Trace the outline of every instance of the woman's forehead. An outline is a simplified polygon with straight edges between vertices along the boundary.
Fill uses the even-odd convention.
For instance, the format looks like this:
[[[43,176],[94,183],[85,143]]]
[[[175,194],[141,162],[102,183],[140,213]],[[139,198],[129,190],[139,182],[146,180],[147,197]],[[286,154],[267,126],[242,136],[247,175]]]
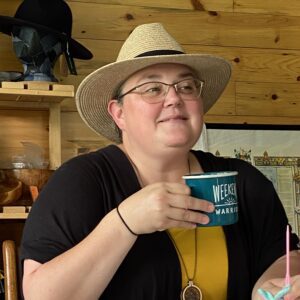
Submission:
[[[134,81],[138,81],[146,78],[150,80],[153,79],[153,80],[157,80],[164,77],[172,76],[179,79],[184,77],[191,76],[195,76],[195,72],[188,66],[182,64],[170,63],[159,63],[161,64],[157,64],[149,66],[132,74],[124,83],[132,82]]]

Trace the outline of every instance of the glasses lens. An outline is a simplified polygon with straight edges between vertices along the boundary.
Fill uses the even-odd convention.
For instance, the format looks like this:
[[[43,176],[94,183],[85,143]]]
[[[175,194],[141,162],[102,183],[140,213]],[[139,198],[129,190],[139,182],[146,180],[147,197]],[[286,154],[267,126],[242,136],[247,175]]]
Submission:
[[[164,100],[164,96],[166,91],[168,87],[162,83],[158,82],[149,82],[139,86],[138,91],[142,96],[143,99],[148,102],[152,103],[156,103]]]
[[[181,96],[183,100],[193,100],[197,99],[200,95],[202,88],[202,84],[204,84],[200,81],[195,79],[190,78],[192,79],[187,79],[180,82],[176,84],[177,89],[177,93]]]

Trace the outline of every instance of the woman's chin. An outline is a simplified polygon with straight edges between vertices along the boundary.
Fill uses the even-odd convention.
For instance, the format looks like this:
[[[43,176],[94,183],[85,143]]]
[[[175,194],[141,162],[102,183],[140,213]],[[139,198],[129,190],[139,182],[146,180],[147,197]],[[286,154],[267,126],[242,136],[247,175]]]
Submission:
[[[190,130],[169,130],[167,131],[161,132],[159,136],[159,140],[164,144],[171,147],[186,147],[186,148],[190,147],[190,148],[194,145],[195,141],[195,134],[192,134]]]
[[[186,138],[182,139],[175,138],[173,139],[166,139],[164,142],[164,144],[170,147],[183,147],[190,148],[190,147],[192,144],[190,140]]]

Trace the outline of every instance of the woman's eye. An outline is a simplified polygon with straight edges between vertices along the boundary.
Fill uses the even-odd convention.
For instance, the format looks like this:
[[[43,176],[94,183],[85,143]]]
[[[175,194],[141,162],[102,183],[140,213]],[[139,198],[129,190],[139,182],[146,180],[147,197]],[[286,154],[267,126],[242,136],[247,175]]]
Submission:
[[[194,89],[192,85],[191,85],[185,84],[187,85],[180,86],[179,90],[183,92],[192,92]]]
[[[162,89],[161,88],[160,86],[150,86],[146,88],[143,92],[143,93],[148,94],[156,94],[160,93]]]

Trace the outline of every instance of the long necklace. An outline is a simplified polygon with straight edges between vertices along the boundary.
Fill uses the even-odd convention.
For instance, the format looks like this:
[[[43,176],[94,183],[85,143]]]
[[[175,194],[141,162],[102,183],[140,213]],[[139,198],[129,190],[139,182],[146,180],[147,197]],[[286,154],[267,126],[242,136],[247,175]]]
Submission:
[[[202,300],[202,293],[200,289],[197,285],[194,284],[194,279],[196,274],[197,266],[197,260],[198,262],[197,256],[198,252],[197,237],[197,229],[194,229],[195,254],[194,259],[194,268],[193,275],[191,278],[188,273],[187,268],[183,259],[183,257],[176,243],[170,233],[168,232],[169,237],[170,237],[183,265],[186,276],[188,279],[187,285],[182,289],[181,295],[181,299],[184,300]]]
[[[137,167],[128,154],[125,151],[125,154],[132,166],[134,170],[139,183],[141,187],[145,187],[145,184],[143,180]],[[189,156],[187,160],[188,168],[188,174],[191,174],[191,172],[190,159]]]
[[[181,299],[184,300],[202,300],[202,293],[199,287],[196,285],[194,283],[197,268],[198,256],[197,258],[198,252],[197,232],[197,228],[195,229],[194,230],[194,244],[195,248],[194,255],[194,269],[192,278],[190,278],[188,273],[187,268],[184,262],[183,257],[179,249],[171,235],[167,230],[167,232],[169,236],[172,241],[175,248],[179,256],[185,271],[186,276],[188,279],[187,285],[182,289],[181,294]],[[191,169],[189,157],[188,159],[188,174],[191,174]]]
[[[182,289],[181,294],[181,300],[202,300],[202,293],[200,289],[197,285],[194,284],[194,279],[196,274],[197,266],[197,260],[198,262],[197,255],[198,253],[197,248],[198,250],[197,241],[197,232],[195,228],[194,232],[195,246],[195,251],[194,268],[193,277],[191,278],[189,277],[186,265],[185,264],[182,256],[174,240],[171,235],[167,230],[167,232],[179,256],[185,271],[186,275],[188,279],[187,285]],[[129,156],[128,154],[127,156],[133,167],[141,187],[145,186],[142,179],[140,174],[136,166]],[[187,161],[188,165],[188,174],[191,174],[191,169],[189,156]]]

